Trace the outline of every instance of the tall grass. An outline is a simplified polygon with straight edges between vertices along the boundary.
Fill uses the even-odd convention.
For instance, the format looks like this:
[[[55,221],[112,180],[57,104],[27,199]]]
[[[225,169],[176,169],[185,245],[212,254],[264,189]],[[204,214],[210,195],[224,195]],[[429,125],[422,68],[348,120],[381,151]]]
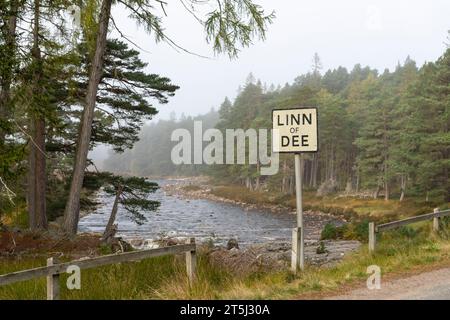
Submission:
[[[427,265],[450,265],[449,227],[444,224],[444,230],[435,235],[431,230],[431,223],[423,223],[414,228],[408,227],[382,234],[377,244],[376,254],[369,253],[365,244],[360,250],[345,257],[342,262],[333,267],[321,267],[307,266],[305,271],[296,276],[287,271],[269,272],[261,272],[250,274],[233,274],[221,266],[213,264],[206,251],[200,250],[198,258],[197,281],[191,286],[187,280],[184,256],[170,256],[148,259],[138,262],[125,263],[86,270],[82,270],[81,279],[81,290],[68,290],[65,285],[68,275],[61,275],[61,299],[285,299],[296,298],[303,294],[320,293],[329,293],[339,289],[344,284],[350,285],[360,283],[367,278],[367,267],[375,264],[381,268],[383,277],[387,274],[398,274]],[[0,299],[45,299],[46,292],[45,278],[0,287]],[[45,258],[29,258],[5,259],[0,260],[0,274],[46,265]]]
[[[69,275],[63,274],[60,279],[62,299],[136,299],[154,296],[156,288],[159,288],[165,279],[179,273],[183,273],[181,261],[173,257],[167,256],[135,262],[124,263],[90,269],[81,271],[81,290],[68,290],[65,284]],[[0,299],[45,299],[46,295],[45,291],[46,287],[45,278],[33,280],[0,287]],[[16,261],[1,260],[0,264],[0,273],[6,273],[29,268],[45,265],[45,259],[37,258],[29,258]]]

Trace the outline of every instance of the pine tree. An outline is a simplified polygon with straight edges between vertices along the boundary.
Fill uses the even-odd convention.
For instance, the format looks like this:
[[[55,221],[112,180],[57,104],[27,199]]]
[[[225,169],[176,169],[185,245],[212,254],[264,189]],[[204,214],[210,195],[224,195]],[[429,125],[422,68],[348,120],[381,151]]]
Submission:
[[[139,132],[147,120],[151,119],[158,112],[151,103],[153,99],[161,104],[165,104],[178,88],[168,78],[143,72],[147,65],[140,59],[137,51],[129,48],[125,43],[117,40],[112,40],[107,43],[104,69],[97,97],[97,109],[94,115],[90,145],[90,149],[100,144],[110,146],[115,152],[121,152],[131,148],[139,139]],[[55,170],[69,180],[73,164],[78,132],[78,123],[73,119],[81,119],[81,113],[80,106],[86,93],[89,64],[86,47],[87,43],[83,43],[67,54],[65,61],[62,56],[59,61],[54,61],[53,65],[64,65],[66,74],[60,70],[60,78],[64,79],[63,83],[54,82],[50,88],[59,94],[53,98],[57,101],[57,118],[48,125],[47,154],[58,160],[51,164],[50,169]],[[67,199],[68,193],[66,186],[62,187],[60,182],[52,176],[50,170],[48,177],[53,189],[49,202],[52,218],[61,214],[61,202]],[[79,205],[85,209],[89,202],[83,194]],[[87,164],[91,165],[89,158]],[[124,172],[130,168],[124,168]]]
[[[449,131],[450,115],[450,48],[444,54],[436,63],[427,63],[420,71],[419,78],[411,88],[408,107],[407,111],[409,115],[408,127],[410,131],[409,137],[411,142],[410,148],[413,162],[416,166],[415,185],[418,191],[425,195],[427,199],[431,196],[442,196],[446,202],[450,199],[449,179],[450,135]]]
[[[92,125],[96,103],[96,99],[103,68],[104,57],[106,49],[108,28],[111,17],[112,0],[103,0],[100,6],[98,24],[94,27],[95,39],[91,56],[89,80],[85,98],[85,102],[80,127],[70,191],[65,211],[64,222],[64,228],[67,234],[76,234],[79,216],[79,205],[84,175],[92,132]],[[261,7],[248,0],[226,1],[221,0],[214,3],[216,7],[208,13],[205,21],[200,23],[204,26],[206,33],[206,41],[212,44],[214,51],[218,53],[226,53],[231,57],[236,57],[240,46],[249,46],[256,35],[264,39],[268,24],[275,18],[273,13],[266,15]],[[171,39],[167,37],[161,24],[163,19],[156,13],[151,1],[133,1],[125,0],[120,2],[138,24],[144,26],[146,31],[154,33],[157,41],[164,41],[172,45],[177,46]],[[192,14],[200,4],[192,2],[192,7],[187,11]],[[163,9],[165,4],[161,2]]]
[[[359,149],[358,162],[358,167],[361,174],[362,184],[367,187],[375,188],[374,197],[377,197],[380,190],[384,185],[385,200],[389,200],[390,190],[390,181],[392,177],[391,169],[389,165],[392,145],[392,97],[390,93],[391,88],[386,84],[380,81],[388,81],[393,76],[386,71],[382,76],[377,85],[379,93],[376,98],[369,103],[365,119],[360,131],[360,135],[355,142]]]
[[[399,200],[402,201],[405,197],[411,181],[416,174],[416,163],[414,159],[417,140],[415,138],[414,129],[410,120],[409,91],[412,85],[417,79],[418,71],[415,62],[408,57],[403,66],[398,67],[395,73],[396,78],[395,91],[395,104],[396,108],[393,112],[393,143],[395,146],[392,150],[392,155],[390,163],[396,178],[399,182],[400,186],[400,195]]]
[[[144,178],[136,177],[126,177],[116,176],[110,173],[104,172],[103,173],[87,174],[85,181],[85,185],[102,185],[105,193],[115,197],[111,213],[103,234],[102,238],[105,242],[114,237],[116,229],[115,224],[118,211],[120,207],[130,214],[130,218],[137,224],[141,224],[147,220],[143,212],[155,211],[160,206],[160,202],[148,199],[149,195],[153,193],[159,188],[156,183],[148,181]]]
[[[323,179],[325,183],[335,185],[339,182],[337,178],[341,178],[341,184],[348,179],[345,175],[346,155],[349,146],[348,127],[349,129],[344,103],[339,96],[331,94],[323,88],[318,94],[317,100],[320,119],[319,126],[319,132],[320,146],[324,170],[324,174]]]

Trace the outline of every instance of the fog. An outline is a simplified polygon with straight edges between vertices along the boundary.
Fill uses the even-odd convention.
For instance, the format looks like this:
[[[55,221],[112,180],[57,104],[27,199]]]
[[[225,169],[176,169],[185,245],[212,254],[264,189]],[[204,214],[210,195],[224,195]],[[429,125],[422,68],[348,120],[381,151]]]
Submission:
[[[323,70],[341,65],[350,69],[357,63],[379,69],[394,68],[397,63],[404,61],[409,54],[420,66],[426,61],[433,61],[442,54],[450,27],[450,0],[418,1],[372,1],[350,0],[343,1],[321,0],[310,1],[296,0],[262,0],[258,2],[268,11],[274,10],[276,14],[274,24],[270,26],[266,41],[256,41],[252,47],[242,49],[238,59],[231,60],[226,56],[214,56],[210,46],[205,42],[203,29],[198,23],[182,6],[179,1],[168,1],[164,23],[167,33],[176,43],[190,51],[210,58],[206,59],[174,49],[165,43],[155,43],[152,37],[124,15],[121,7],[115,7],[113,12],[115,21],[121,31],[130,39],[139,45],[143,60],[149,63],[148,71],[168,76],[181,87],[169,104],[159,107],[160,113],[155,119],[166,118],[174,111],[178,116],[182,113],[193,115],[207,112],[211,107],[218,107],[226,95],[233,99],[239,85],[243,83],[250,71],[263,82],[283,85],[287,82],[292,82],[295,77],[310,70],[312,57],[317,51],[322,60]]]
[[[420,65],[427,61],[434,61],[441,55],[446,46],[448,30],[450,30],[450,0],[421,1],[389,0],[374,1],[354,0],[339,1],[327,0],[306,1],[302,0],[262,0],[258,2],[268,12],[275,11],[276,18],[270,27],[265,41],[255,41],[253,46],[242,49],[238,58],[231,61],[227,56],[215,56],[210,46],[206,43],[203,29],[178,1],[169,1],[166,10],[167,16],[163,20],[166,32],[178,45],[194,53],[190,54],[175,49],[166,43],[155,43],[153,35],[149,35],[133,21],[123,14],[124,9],[117,5],[113,10],[115,24],[126,37],[140,47],[134,47],[141,52],[143,60],[149,63],[147,71],[167,76],[181,87],[169,103],[158,107],[159,113],[153,120],[168,119],[174,111],[178,117],[183,113],[187,115],[196,115],[205,113],[213,107],[217,109],[225,97],[234,98],[239,87],[251,72],[264,83],[278,85],[293,81],[297,76],[310,70],[314,53],[318,53],[322,61],[323,71],[341,66],[351,69],[357,62],[382,71],[386,68],[394,69],[398,62],[403,62],[408,55]],[[100,167],[103,159],[107,156],[106,147],[100,145],[90,155]],[[120,37],[119,33],[113,29],[112,36]]]

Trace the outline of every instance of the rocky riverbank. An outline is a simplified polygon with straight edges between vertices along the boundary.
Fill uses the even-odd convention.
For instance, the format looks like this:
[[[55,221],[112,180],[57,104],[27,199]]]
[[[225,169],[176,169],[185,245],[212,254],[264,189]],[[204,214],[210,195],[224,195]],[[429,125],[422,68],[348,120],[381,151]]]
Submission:
[[[283,242],[270,243],[260,244],[249,247],[243,250],[236,248],[229,249],[221,247],[213,249],[210,253],[212,262],[225,267],[234,272],[243,273],[261,271],[273,271],[287,269],[290,267],[291,259],[291,244]],[[360,247],[359,241],[307,241],[305,244],[305,260],[308,265],[328,267],[336,264],[346,256]]]
[[[184,199],[188,201],[192,199],[204,199],[212,201],[225,203],[240,206],[246,211],[255,210],[267,211],[276,214],[290,214],[295,216],[296,212],[287,206],[266,204],[255,204],[238,201],[219,196],[212,192],[214,187],[209,184],[207,178],[203,177],[194,177],[192,178],[174,179],[173,183],[168,184],[163,187],[163,189],[166,194]],[[304,218],[306,239],[316,241],[320,240],[321,232],[324,226],[328,223],[332,223],[338,226],[347,223],[343,218],[321,212],[320,211],[306,210],[304,213]]]
[[[273,271],[287,269],[290,267],[291,259],[291,242],[279,241],[257,244],[241,248],[236,239],[230,239],[226,246],[216,246],[207,243],[199,244],[199,250],[209,256],[211,262],[232,271],[240,274],[261,271]],[[305,240],[305,260],[308,265],[326,267],[335,265],[347,255],[359,249],[361,243],[358,241]],[[186,239],[178,239],[169,237],[156,241],[148,241],[136,240],[129,242],[136,248],[163,247],[176,245],[185,243]]]
[[[208,178],[204,177],[194,177],[188,178],[173,179],[174,183],[169,184],[164,186],[163,189],[168,195],[175,196],[185,199],[205,199],[213,201],[231,204],[240,206],[247,210],[251,210],[255,209],[262,210],[267,210],[276,213],[294,213],[290,208],[280,205],[259,204],[257,205],[234,200],[219,196],[212,193],[212,187],[208,182]]]
[[[217,246],[207,249],[213,263],[217,263],[235,272],[254,272],[260,270],[276,270],[289,268],[291,256],[291,242],[271,242],[253,245],[240,249],[237,239],[230,239],[227,246]],[[360,247],[360,241],[320,241],[321,232],[325,224],[330,222],[339,225],[346,222],[336,217],[322,212],[305,211],[304,216],[306,240],[305,245],[305,258],[307,264],[319,266],[329,266],[335,264],[347,255]],[[212,193],[212,186],[208,184],[207,178],[196,177],[192,178],[174,179],[173,183],[167,184],[163,189],[168,195],[178,197],[188,201],[194,199],[202,199],[242,206],[246,211],[253,210],[263,210],[273,212],[273,214],[296,214],[292,209],[281,205],[256,205],[225,198]],[[168,243],[173,244],[173,238]]]

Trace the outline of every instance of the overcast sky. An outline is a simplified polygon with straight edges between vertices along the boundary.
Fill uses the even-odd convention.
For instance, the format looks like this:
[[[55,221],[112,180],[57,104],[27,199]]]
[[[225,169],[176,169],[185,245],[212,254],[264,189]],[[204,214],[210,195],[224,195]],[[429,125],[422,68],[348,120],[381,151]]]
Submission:
[[[167,105],[159,107],[160,112],[156,119],[169,117],[170,112],[175,111],[178,116],[182,113],[193,115],[207,112],[213,107],[217,108],[226,96],[235,97],[238,86],[244,82],[247,76],[251,72],[264,83],[284,84],[292,81],[297,76],[310,70],[314,52],[318,52],[322,60],[324,70],[341,65],[351,69],[356,62],[382,70],[395,67],[398,61],[403,61],[409,55],[421,65],[426,61],[433,61],[444,52],[447,39],[447,32],[450,28],[450,0],[417,1],[395,0],[372,1],[356,0],[308,0],[256,0],[268,11],[275,10],[276,18],[270,28],[265,42],[256,41],[252,47],[243,49],[238,58],[231,61],[225,56],[214,56],[210,47],[206,44],[203,29],[182,7],[178,0],[167,1],[167,16],[164,21],[167,34],[180,45],[196,53],[211,57],[211,59],[205,59],[182,52],[178,52],[164,43],[155,44],[152,37],[125,16],[121,8],[116,7],[113,12],[116,23],[125,35],[141,46],[142,59],[150,64],[147,71],[170,77],[181,88]]]

